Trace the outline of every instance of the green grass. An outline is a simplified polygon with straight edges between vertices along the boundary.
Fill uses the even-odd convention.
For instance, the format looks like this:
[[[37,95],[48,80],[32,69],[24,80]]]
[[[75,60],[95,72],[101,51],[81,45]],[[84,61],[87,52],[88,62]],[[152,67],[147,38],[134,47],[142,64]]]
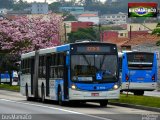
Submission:
[[[15,91],[19,92],[20,90],[20,86],[11,86],[8,84],[0,84],[0,89],[7,90]]]
[[[155,107],[160,108],[160,97],[155,97],[143,96],[129,95],[128,96],[124,94],[122,94],[121,93],[120,98],[119,100],[110,100],[110,102],[126,103],[128,104],[139,105],[151,107]]]

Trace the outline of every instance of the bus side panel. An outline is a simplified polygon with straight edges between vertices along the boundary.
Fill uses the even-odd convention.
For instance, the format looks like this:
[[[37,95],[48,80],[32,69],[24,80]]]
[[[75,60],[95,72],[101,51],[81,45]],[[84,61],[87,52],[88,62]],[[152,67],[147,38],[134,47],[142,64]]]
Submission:
[[[68,79],[69,81],[68,76],[68,72],[69,68],[68,67],[70,63],[68,62],[70,61],[69,56],[66,56],[65,54],[64,59],[64,73],[63,77],[64,81],[64,99],[68,99],[69,89],[68,90],[69,86],[68,81],[69,83]]]
[[[31,93],[33,96],[33,85],[34,73],[34,58],[32,58],[31,61]]]
[[[40,78],[38,79],[38,97],[41,97],[41,93],[43,92],[41,91],[42,83],[44,85],[44,94],[46,90],[46,81],[45,78]],[[45,94],[45,95],[47,95]],[[45,96],[45,97],[47,97]]]
[[[55,91],[56,89],[56,85],[55,87],[56,84],[54,79],[50,79],[49,81],[49,85],[50,99],[53,100],[57,100],[57,96]]]
[[[22,76],[21,74],[20,81],[20,92],[22,95],[26,95],[26,90],[25,92],[26,88],[26,85],[28,85],[28,95],[31,96],[31,75],[29,74],[23,74]]]
[[[153,71],[155,74],[155,82],[157,82],[158,78],[158,67],[157,56],[155,52],[154,54],[154,60],[153,64],[154,70]]]
[[[126,66],[128,66],[127,61],[127,57],[125,52],[122,56],[122,78],[121,76],[122,83],[121,90],[123,90],[127,88],[128,90],[128,86],[126,86],[126,83],[130,83],[126,81],[126,76],[127,74],[129,78],[129,73],[126,71],[128,71],[128,67]]]
[[[1,83],[9,83],[10,81],[10,77],[8,73],[1,73]]]
[[[60,87],[62,94],[62,100],[64,100],[64,87],[63,89],[64,85],[64,80],[60,79],[55,79],[57,80],[53,79],[50,79],[50,99],[53,100],[58,100],[58,87]]]
[[[126,75],[128,70],[127,63],[127,58],[125,53],[122,57],[122,85],[124,81],[125,82],[126,82],[125,77],[125,73]]]

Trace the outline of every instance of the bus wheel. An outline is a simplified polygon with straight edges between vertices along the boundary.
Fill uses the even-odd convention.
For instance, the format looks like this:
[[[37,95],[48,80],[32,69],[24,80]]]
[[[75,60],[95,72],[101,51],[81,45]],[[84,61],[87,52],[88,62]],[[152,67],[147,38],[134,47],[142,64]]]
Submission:
[[[26,93],[26,100],[28,101],[32,100],[31,99],[28,94],[28,85],[26,85],[26,91],[25,89]]]
[[[44,86],[42,86],[41,89],[41,101],[44,102],[45,102],[45,97]]]
[[[104,100],[106,101],[100,101],[100,106],[102,107],[106,107],[108,103],[108,100]]]
[[[62,93],[60,89],[58,92],[58,104],[62,106],[64,105],[64,102],[62,100]]]

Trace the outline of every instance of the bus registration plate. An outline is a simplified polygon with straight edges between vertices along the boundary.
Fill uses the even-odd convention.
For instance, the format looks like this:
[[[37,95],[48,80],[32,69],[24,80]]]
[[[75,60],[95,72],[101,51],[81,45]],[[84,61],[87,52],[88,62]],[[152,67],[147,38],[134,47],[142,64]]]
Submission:
[[[98,94],[100,93],[91,93],[91,96],[95,96],[95,97],[100,95]]]

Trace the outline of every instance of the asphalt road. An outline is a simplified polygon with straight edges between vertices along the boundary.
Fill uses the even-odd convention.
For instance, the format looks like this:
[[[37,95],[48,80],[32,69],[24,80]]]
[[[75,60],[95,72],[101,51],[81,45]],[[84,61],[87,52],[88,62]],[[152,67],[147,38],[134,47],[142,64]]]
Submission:
[[[70,105],[63,107],[58,105],[54,102],[53,101],[49,101],[45,104],[38,101],[29,101],[29,102],[24,99],[26,98],[20,95],[20,94],[16,92],[12,92],[1,90],[0,91],[0,119],[6,120],[10,118],[14,119],[17,118],[23,118],[35,120],[154,120],[160,120],[160,113],[143,110],[136,109],[123,107],[108,105],[108,107],[104,108],[99,107],[99,104],[91,103],[76,105]]]

